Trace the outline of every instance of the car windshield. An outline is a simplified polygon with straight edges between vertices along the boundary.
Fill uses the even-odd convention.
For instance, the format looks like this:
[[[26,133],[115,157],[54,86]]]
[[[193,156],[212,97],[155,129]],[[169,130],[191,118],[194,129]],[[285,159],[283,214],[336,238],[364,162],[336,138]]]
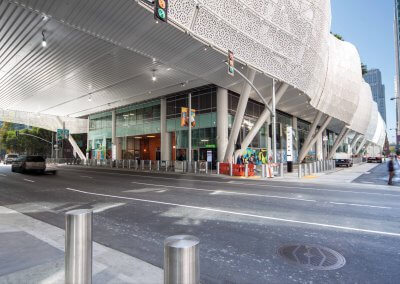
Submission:
[[[29,162],[43,162],[45,161],[43,157],[39,156],[28,156],[27,158],[26,156],[26,161]]]
[[[9,155],[6,157],[11,158],[16,158],[19,156],[17,155]]]

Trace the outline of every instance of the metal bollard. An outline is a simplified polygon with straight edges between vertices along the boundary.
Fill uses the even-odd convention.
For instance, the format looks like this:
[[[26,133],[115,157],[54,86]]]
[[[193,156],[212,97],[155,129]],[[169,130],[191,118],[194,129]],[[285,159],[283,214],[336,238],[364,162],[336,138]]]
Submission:
[[[200,240],[196,237],[188,235],[178,235],[169,237],[164,242],[164,284],[179,284],[183,283],[188,284],[200,284],[200,271],[199,248]]]
[[[66,213],[65,252],[65,283],[72,284],[88,284],[92,283],[92,215],[93,215],[92,211],[83,209],[84,210],[73,210]]]
[[[149,171],[153,170],[152,169],[152,162],[153,161],[149,160]]]
[[[197,161],[195,161],[194,164],[194,173],[197,174]]]
[[[245,164],[245,176],[247,179],[248,175],[248,164]]]
[[[141,169],[143,172],[144,168],[144,160],[141,160]]]
[[[229,167],[230,171],[230,176],[233,176],[233,164],[234,163],[230,162],[230,169]]]
[[[169,161],[165,161],[165,171],[168,172],[168,165]]]
[[[220,162],[217,162],[217,175],[220,175]]]
[[[208,174],[208,162],[205,162],[205,173]]]
[[[303,174],[302,173],[302,164],[298,164],[298,178],[302,178]]]
[[[284,177],[284,164],[282,163],[280,163],[280,177]]]
[[[262,178],[265,179],[266,177],[266,165],[264,164],[262,164]]]
[[[157,160],[157,171],[160,171],[160,162],[161,161]]]

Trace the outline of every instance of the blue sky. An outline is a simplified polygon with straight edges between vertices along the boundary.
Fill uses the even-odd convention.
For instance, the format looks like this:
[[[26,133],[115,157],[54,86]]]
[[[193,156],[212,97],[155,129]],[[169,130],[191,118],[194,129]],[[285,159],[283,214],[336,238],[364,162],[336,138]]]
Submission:
[[[394,39],[393,22],[394,24],[394,0],[331,0],[332,10],[332,32],[337,33],[342,35],[346,41],[353,43],[357,47],[363,63],[369,68],[377,68],[381,70],[383,79],[383,83],[386,87],[386,102],[388,137],[390,142],[394,142],[395,131],[389,131],[390,128],[395,128],[396,119],[395,108],[395,102],[390,100],[394,95],[395,62]]]

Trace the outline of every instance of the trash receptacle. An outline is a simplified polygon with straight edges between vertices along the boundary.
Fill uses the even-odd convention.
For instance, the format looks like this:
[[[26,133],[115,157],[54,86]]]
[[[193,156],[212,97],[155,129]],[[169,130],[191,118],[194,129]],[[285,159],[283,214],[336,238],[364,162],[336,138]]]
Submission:
[[[287,169],[288,173],[294,172],[293,171],[293,162],[289,161],[287,163]]]

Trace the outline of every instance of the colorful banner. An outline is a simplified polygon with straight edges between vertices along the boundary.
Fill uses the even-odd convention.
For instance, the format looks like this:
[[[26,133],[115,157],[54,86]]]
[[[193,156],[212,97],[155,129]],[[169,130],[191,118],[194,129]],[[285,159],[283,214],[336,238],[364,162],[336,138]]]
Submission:
[[[186,107],[182,107],[181,110],[181,127],[188,127],[189,125],[189,119],[188,108]],[[194,127],[196,126],[195,116],[195,112],[197,112],[193,109],[191,109],[191,117],[190,115],[191,126]]]

